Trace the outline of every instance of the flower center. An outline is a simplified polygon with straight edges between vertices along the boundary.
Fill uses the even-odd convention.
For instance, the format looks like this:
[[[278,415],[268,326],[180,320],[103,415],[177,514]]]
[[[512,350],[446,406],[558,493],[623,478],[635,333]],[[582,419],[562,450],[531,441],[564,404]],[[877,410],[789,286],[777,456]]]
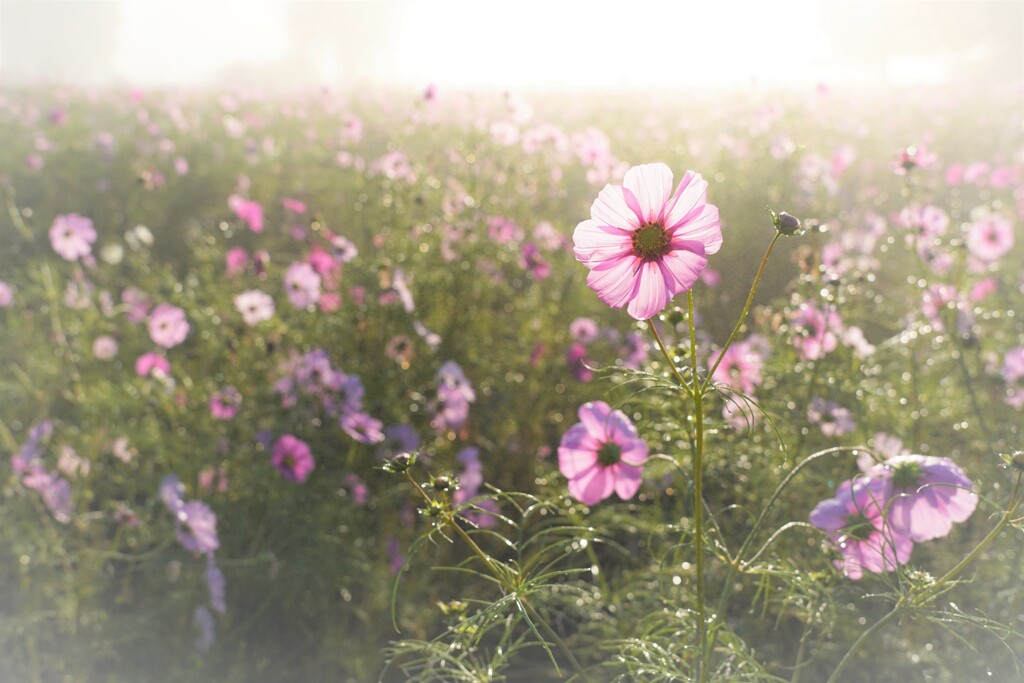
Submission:
[[[663,225],[648,223],[633,232],[631,237],[634,254],[647,261],[656,260],[668,252],[670,238]]]
[[[607,467],[616,464],[620,462],[622,450],[618,444],[613,442],[606,442],[601,445],[597,452],[598,458],[598,463],[603,467]]]
[[[892,478],[894,488],[904,490],[918,487],[920,478],[922,473],[920,464],[911,462],[901,464],[894,468]]]
[[[867,540],[875,529],[873,523],[861,512],[846,516],[846,524],[842,530],[845,535],[859,541]]]

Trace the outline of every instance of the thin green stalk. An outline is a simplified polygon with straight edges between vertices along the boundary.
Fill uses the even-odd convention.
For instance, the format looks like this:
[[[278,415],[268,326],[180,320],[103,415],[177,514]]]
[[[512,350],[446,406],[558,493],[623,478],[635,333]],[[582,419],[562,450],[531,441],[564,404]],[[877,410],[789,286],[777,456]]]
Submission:
[[[510,581],[508,572],[503,571],[495,564],[490,556],[480,548],[473,539],[457,522],[449,506],[444,517],[445,521],[470,548],[475,555],[479,558],[507,593],[513,595],[517,593],[517,586]],[[585,681],[590,682],[582,666],[568,646],[533,606],[523,596],[517,596],[517,601],[522,605],[523,609],[533,614],[535,621],[548,637],[552,639],[563,652],[578,675]],[[420,495],[429,505],[434,500],[429,496],[407,470],[403,473]]]
[[[1013,520],[1013,516],[1021,502],[1019,498],[1023,474],[1019,474],[1007,509],[998,523],[974,549],[955,566],[938,580],[931,589],[924,596],[925,601],[930,600],[944,584],[952,580],[957,576],[981,554],[987,547]]]
[[[826,683],[838,683],[840,675],[852,661],[854,654],[878,631],[902,613],[904,609],[902,604],[898,603],[893,609],[881,618],[865,631],[860,636],[846,653],[843,658]]]
[[[679,372],[677,367],[659,334],[654,324],[654,318],[646,320],[649,328],[668,365],[680,386],[686,391],[687,395],[693,397],[693,392],[689,385]]]
[[[712,366],[700,390],[706,390],[712,380],[715,371],[722,361],[727,351],[738,335],[747,316],[770,255],[775,245],[782,233],[776,232],[762,259],[750,290],[742,312],[732,332]]]
[[[954,335],[950,334],[951,339],[953,339],[954,349],[959,366],[961,370],[973,410],[984,433],[990,450],[994,441],[992,433],[984,417],[984,414],[980,406],[972,378],[971,373],[964,356],[964,349],[955,339]]]
[[[696,583],[698,622],[698,639],[697,682],[702,683],[707,682],[708,658],[707,643],[708,645],[705,600],[704,577],[703,516],[703,491],[702,476],[704,440],[703,423],[704,418],[703,393],[697,374],[697,346],[694,319],[694,306],[692,291],[687,291],[687,298],[691,353],[695,428],[695,443],[693,463],[694,497],[694,518],[696,565]]]

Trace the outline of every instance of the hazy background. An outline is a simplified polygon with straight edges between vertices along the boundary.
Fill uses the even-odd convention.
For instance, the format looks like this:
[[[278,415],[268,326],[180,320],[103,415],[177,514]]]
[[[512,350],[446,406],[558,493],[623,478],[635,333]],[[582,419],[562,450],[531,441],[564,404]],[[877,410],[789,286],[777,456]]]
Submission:
[[[0,84],[59,83],[90,85],[258,85],[271,88],[317,85],[336,87],[439,84],[463,86],[570,85],[617,86],[760,83],[964,84],[1024,82],[1024,1],[840,1],[620,3],[599,1],[491,2],[410,0],[349,2],[261,0],[0,0]]]

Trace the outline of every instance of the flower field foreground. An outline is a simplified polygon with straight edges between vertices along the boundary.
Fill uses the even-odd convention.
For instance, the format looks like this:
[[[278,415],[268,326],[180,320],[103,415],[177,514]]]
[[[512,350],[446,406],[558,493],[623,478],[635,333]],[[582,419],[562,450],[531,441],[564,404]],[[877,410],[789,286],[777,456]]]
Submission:
[[[109,91],[0,91],[0,445],[4,483],[0,505],[0,681],[905,681],[1020,681],[1024,676],[1021,410],[1024,406],[1024,149],[1017,92],[951,99],[929,89],[873,96],[836,90],[631,97],[468,94],[432,89],[424,99],[402,93]]]

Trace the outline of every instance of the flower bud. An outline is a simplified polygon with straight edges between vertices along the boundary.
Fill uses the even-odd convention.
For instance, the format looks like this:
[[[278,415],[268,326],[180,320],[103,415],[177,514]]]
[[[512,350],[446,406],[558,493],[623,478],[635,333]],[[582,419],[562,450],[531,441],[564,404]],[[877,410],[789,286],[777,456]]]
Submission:
[[[432,477],[431,485],[434,490],[445,493],[453,493],[458,487],[458,483],[451,477],[447,475],[443,475],[436,477]]]
[[[778,214],[775,219],[775,226],[779,233],[788,236],[792,236],[802,234],[801,227],[801,220],[787,212],[783,211]]]
[[[1015,470],[1024,474],[1024,451],[1017,450],[1009,454],[1001,453],[1000,456],[1004,463],[1004,467]]]
[[[382,465],[381,469],[388,473],[395,473],[399,474],[404,473],[416,462],[416,453],[400,453]]]

